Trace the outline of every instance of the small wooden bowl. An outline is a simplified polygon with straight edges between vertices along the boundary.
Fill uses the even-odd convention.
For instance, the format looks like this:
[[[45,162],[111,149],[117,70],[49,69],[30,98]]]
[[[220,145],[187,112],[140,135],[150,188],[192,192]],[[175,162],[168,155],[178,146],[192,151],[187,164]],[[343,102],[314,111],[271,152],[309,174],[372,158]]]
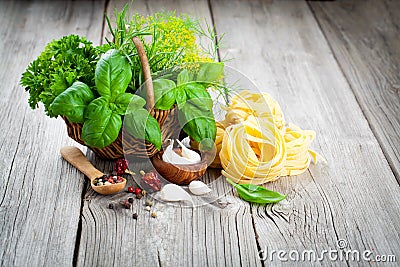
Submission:
[[[188,185],[192,181],[197,179],[205,173],[208,166],[206,157],[202,157],[201,163],[192,164],[188,165],[176,164],[171,164],[163,161],[162,158],[164,151],[159,151],[151,160],[153,165],[159,174],[163,176],[167,180],[172,183],[180,185]],[[177,151],[179,153],[182,149],[178,148],[173,150]]]

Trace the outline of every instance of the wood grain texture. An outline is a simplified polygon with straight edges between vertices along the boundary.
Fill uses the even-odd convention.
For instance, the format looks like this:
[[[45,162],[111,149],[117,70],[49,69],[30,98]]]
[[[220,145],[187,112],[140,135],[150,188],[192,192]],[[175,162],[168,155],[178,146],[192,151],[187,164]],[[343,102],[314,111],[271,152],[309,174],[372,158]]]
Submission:
[[[74,2],[52,1],[46,2],[0,1],[1,40],[0,45],[0,118],[1,122],[0,131],[0,174],[1,178],[0,193],[0,261],[2,266],[67,266],[72,264],[80,211],[83,176],[61,159],[59,152],[61,146],[74,143],[67,137],[65,125],[61,119],[50,119],[45,116],[43,109],[32,111],[27,104],[28,95],[19,84],[19,80],[28,63],[38,56],[48,41],[70,33],[79,33],[98,43],[100,35],[102,19],[94,14],[102,14],[103,3],[99,2]]]
[[[310,2],[313,11],[329,43],[330,47],[353,91],[359,104],[383,150],[399,183],[400,183],[400,47],[399,43],[400,27],[400,1],[381,0],[383,1],[350,1],[324,2],[320,3]]]
[[[350,87],[337,64],[323,35],[305,2],[297,1],[212,1],[212,8],[218,32],[226,32],[225,47],[221,52],[235,58],[230,64],[242,71],[257,83],[260,90],[269,93],[278,100],[288,121],[298,125],[305,129],[315,129],[318,135],[312,146],[327,159],[328,164],[311,165],[309,171],[299,176],[283,178],[266,186],[288,194],[287,201],[268,206],[252,206],[251,210],[253,215],[260,248],[289,251],[295,249],[301,252],[307,249],[313,249],[320,252],[324,249],[337,249],[337,240],[346,239],[350,248],[359,250],[374,249],[374,253],[389,254],[397,254],[400,249],[399,234],[400,226],[399,219],[400,189],[381,149],[359,107]],[[326,261],[321,264],[330,265],[356,264],[347,262],[332,262]],[[284,265],[275,257],[274,265]],[[296,261],[284,264],[296,265]]]
[[[83,214],[82,234],[79,250],[79,265],[112,266],[124,266],[130,265],[143,266],[260,266],[261,262],[257,258],[257,249],[250,211],[250,206],[232,195],[232,188],[222,179],[217,179],[220,175],[219,171],[211,170],[201,179],[210,184],[216,195],[228,194],[222,200],[233,202],[224,209],[208,204],[193,208],[157,202],[153,208],[158,214],[156,219],[150,217],[149,212],[145,211],[144,206],[145,198],[135,202],[133,211],[127,210],[118,205],[116,210],[107,209],[109,201],[116,203],[133,195],[125,193],[106,198],[95,194],[90,190],[86,193]],[[145,15],[164,9],[190,13],[200,19],[205,18],[211,23],[207,1],[134,1],[134,10]],[[96,159],[95,164],[97,168],[106,172],[112,168],[108,163]],[[119,9],[126,3],[123,1],[111,1],[108,6],[109,15],[115,6]],[[143,163],[136,165],[136,174],[141,169],[148,170],[152,167]],[[132,219],[132,212],[137,212],[139,216],[137,220]],[[132,179],[128,179],[128,186],[133,184]]]

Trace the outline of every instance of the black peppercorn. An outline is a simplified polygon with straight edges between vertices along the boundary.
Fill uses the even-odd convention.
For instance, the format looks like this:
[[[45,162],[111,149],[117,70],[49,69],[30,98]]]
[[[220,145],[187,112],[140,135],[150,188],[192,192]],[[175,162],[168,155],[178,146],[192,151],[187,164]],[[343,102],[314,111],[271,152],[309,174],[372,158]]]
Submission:
[[[133,214],[133,219],[137,220],[138,216],[138,214],[136,213]]]
[[[132,204],[134,201],[134,199],[132,198],[128,198],[128,202]]]
[[[114,209],[114,204],[112,203],[110,203],[108,207],[110,208],[108,209]]]

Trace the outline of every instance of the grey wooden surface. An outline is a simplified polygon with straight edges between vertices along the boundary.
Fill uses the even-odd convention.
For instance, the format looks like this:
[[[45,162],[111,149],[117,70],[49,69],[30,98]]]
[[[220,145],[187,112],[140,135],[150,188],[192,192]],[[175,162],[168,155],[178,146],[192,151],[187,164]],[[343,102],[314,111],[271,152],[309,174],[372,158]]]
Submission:
[[[227,192],[226,199],[232,203],[223,209],[208,205],[192,209],[156,203],[157,218],[152,220],[143,207],[144,199],[133,209],[139,213],[139,220],[133,220],[131,211],[122,209],[108,210],[107,204],[127,197],[126,192],[111,196],[99,196],[90,189],[81,174],[61,159],[59,152],[61,146],[75,144],[67,136],[63,121],[46,118],[42,109],[33,111],[27,105],[27,95],[18,84],[20,76],[29,62],[35,58],[50,40],[71,33],[85,35],[97,45],[107,33],[103,25],[103,15],[123,6],[126,1],[54,1],[42,2],[0,1],[0,8],[0,100],[1,122],[0,169],[2,180],[0,187],[0,261],[2,266],[66,266],[70,265],[105,266],[203,266],[356,265],[366,266],[367,262],[340,261],[302,262],[260,261],[257,254],[260,249],[291,251],[336,249],[338,239],[347,240],[348,248],[360,250],[372,249],[375,254],[392,254],[400,257],[399,219],[400,189],[396,179],[399,173],[399,61],[399,6],[397,1],[318,2],[288,1],[142,1],[134,1],[133,8],[143,14],[150,14],[163,9],[189,13],[215,24],[218,33],[226,33],[225,44],[219,53],[236,58],[229,64],[250,77],[262,90],[271,94],[279,101],[288,121],[318,132],[313,147],[328,160],[328,164],[311,165],[309,171],[299,176],[285,177],[266,186],[288,194],[287,200],[275,205],[260,206],[241,201],[214,169],[203,178],[219,193]],[[109,171],[113,164],[97,158],[89,151],[88,156],[99,169]]]

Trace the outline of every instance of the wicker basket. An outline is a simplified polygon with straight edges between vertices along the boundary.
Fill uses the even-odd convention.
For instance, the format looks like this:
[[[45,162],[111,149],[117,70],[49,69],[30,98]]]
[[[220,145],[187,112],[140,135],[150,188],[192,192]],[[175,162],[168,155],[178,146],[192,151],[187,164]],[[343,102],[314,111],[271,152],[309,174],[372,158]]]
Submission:
[[[143,140],[134,138],[122,128],[116,140],[111,144],[103,148],[88,147],[98,156],[105,159],[117,159],[123,157],[124,155],[130,155],[137,158],[151,158],[158,152],[157,148],[152,144]],[[150,68],[146,54],[142,43],[138,37],[134,37],[132,40],[138,52],[141,63],[144,76],[147,101],[146,108],[149,112],[158,122],[161,130],[172,109],[170,110],[162,110],[154,109],[154,95],[153,86]],[[83,125],[79,123],[71,123],[64,115],[63,118],[67,126],[67,130],[69,137],[81,144],[85,145],[81,137],[82,127]],[[168,120],[168,123],[176,123],[176,119]]]

